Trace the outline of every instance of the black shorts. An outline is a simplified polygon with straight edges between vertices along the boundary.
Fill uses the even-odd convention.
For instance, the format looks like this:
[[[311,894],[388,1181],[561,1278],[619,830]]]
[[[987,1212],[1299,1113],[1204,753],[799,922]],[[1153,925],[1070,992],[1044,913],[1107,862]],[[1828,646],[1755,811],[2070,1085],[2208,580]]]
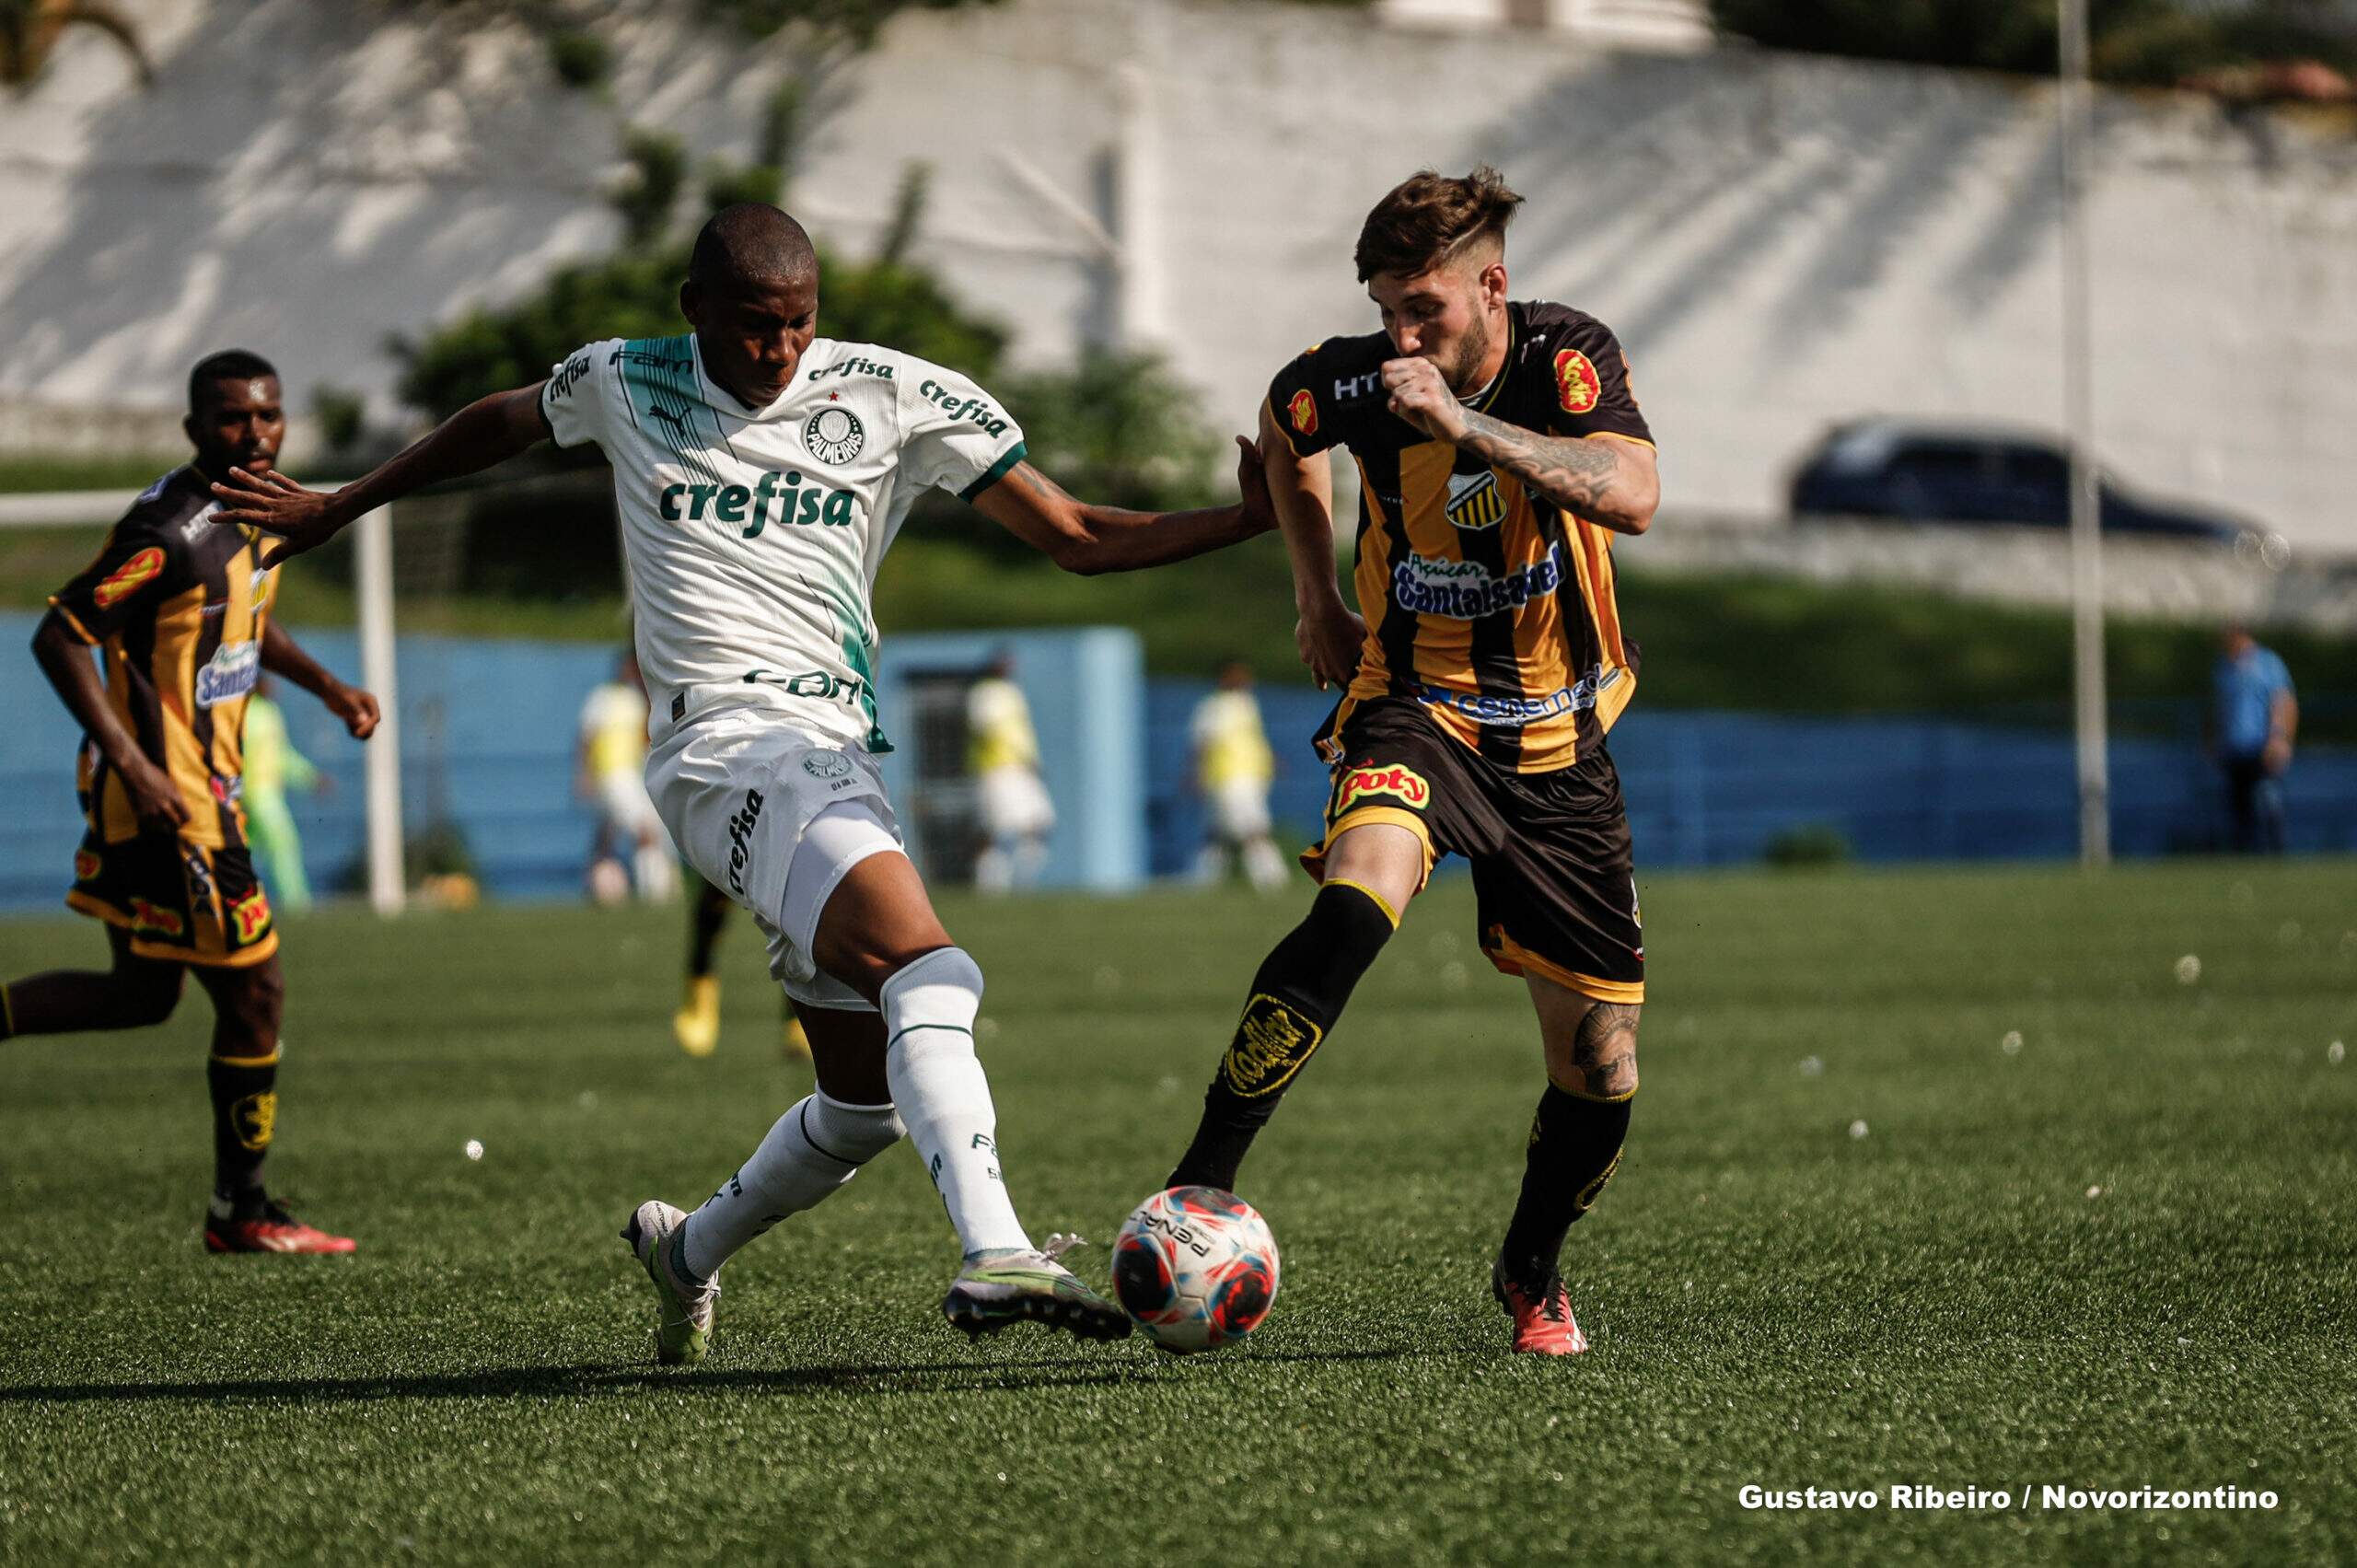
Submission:
[[[240,967],[262,963],[275,954],[279,943],[271,909],[244,843],[210,847],[176,835],[147,834],[109,844],[94,831],[87,833],[75,856],[75,881],[65,899],[71,908],[126,930],[135,956],[163,961],[221,967]]]
[[[1633,877],[1631,842],[1615,767],[1601,748],[1567,769],[1524,774],[1499,768],[1439,729],[1411,699],[1381,698],[1357,704],[1337,738],[1342,752],[1327,805],[1325,839],[1301,858],[1313,876],[1321,876],[1326,844],[1349,827],[1385,821],[1413,830],[1426,845],[1426,870],[1438,856],[1454,853],[1469,861],[1477,894],[1480,947],[1504,974],[1536,974],[1597,1000],[1635,1005],[1643,999],[1643,934]]]

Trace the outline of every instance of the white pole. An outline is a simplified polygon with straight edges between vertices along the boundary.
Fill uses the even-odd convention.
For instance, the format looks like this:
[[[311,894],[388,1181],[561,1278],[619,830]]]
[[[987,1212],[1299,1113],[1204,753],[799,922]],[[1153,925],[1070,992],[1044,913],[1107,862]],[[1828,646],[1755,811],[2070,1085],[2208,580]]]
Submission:
[[[2070,515],[2074,637],[2074,715],[2082,865],[2106,866],[2110,861],[2106,685],[2098,472],[2093,458],[2091,296],[2086,199],[2091,181],[2089,53],[2086,0],[2061,0],[2059,46],[2061,180],[2062,331],[2065,417],[2071,460]]]
[[[380,726],[365,746],[368,887],[370,901],[380,916],[400,913],[405,901],[395,645],[390,508],[380,508],[365,516],[356,523],[354,584],[357,603],[363,685],[376,696],[381,707]]]

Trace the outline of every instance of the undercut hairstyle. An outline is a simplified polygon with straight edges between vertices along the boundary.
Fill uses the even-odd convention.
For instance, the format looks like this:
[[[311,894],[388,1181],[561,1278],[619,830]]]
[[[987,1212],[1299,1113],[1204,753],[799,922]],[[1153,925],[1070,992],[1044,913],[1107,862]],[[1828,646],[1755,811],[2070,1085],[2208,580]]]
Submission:
[[[192,367],[189,380],[189,406],[191,413],[198,412],[202,394],[205,388],[224,380],[249,380],[279,376],[273,365],[258,354],[240,349],[233,349],[206,355]]]
[[[1482,164],[1462,178],[1443,176],[1430,168],[1421,170],[1388,192],[1367,215],[1356,245],[1355,259],[1358,279],[1363,285],[1379,273],[1415,277],[1489,242],[1503,248],[1504,231],[1524,198],[1511,190],[1495,168]]]
[[[807,231],[795,219],[777,207],[759,203],[741,203],[721,209],[704,224],[695,239],[688,271],[691,280],[706,288],[724,288],[736,284],[784,284],[816,277],[818,257]]]

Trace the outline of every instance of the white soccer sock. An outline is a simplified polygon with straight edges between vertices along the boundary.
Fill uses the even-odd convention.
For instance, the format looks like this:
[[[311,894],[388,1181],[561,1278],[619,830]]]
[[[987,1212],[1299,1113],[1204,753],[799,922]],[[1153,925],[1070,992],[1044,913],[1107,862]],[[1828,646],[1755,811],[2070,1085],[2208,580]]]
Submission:
[[[706,1280],[730,1257],[784,1217],[813,1207],[852,1179],[861,1165],[900,1139],[903,1130],[892,1106],[859,1106],[835,1101],[820,1091],[798,1102],[775,1123],[750,1158],[688,1218],[682,1246],[688,1270]]]
[[[995,1144],[995,1113],[985,1074],[975,1052],[972,1031],[982,990],[982,973],[962,948],[935,950],[903,968],[883,983],[880,998],[887,1024],[887,1072],[893,1100],[957,1229],[966,1254],[1002,1249],[1029,1250],[1031,1245],[1006,1192]]]
[[[633,878],[638,898],[646,902],[668,903],[677,898],[679,882],[676,858],[667,842],[639,846],[633,856]]]

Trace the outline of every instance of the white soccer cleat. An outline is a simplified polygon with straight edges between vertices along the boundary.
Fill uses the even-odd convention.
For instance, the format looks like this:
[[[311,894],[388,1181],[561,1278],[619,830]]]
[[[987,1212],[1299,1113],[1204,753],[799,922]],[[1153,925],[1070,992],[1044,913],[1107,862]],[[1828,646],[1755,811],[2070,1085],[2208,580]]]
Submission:
[[[621,1234],[654,1284],[659,1306],[656,1336],[658,1360],[666,1365],[696,1365],[707,1355],[719,1288],[716,1279],[699,1287],[690,1283],[675,1238],[687,1216],[684,1212],[657,1199],[641,1203]]]

